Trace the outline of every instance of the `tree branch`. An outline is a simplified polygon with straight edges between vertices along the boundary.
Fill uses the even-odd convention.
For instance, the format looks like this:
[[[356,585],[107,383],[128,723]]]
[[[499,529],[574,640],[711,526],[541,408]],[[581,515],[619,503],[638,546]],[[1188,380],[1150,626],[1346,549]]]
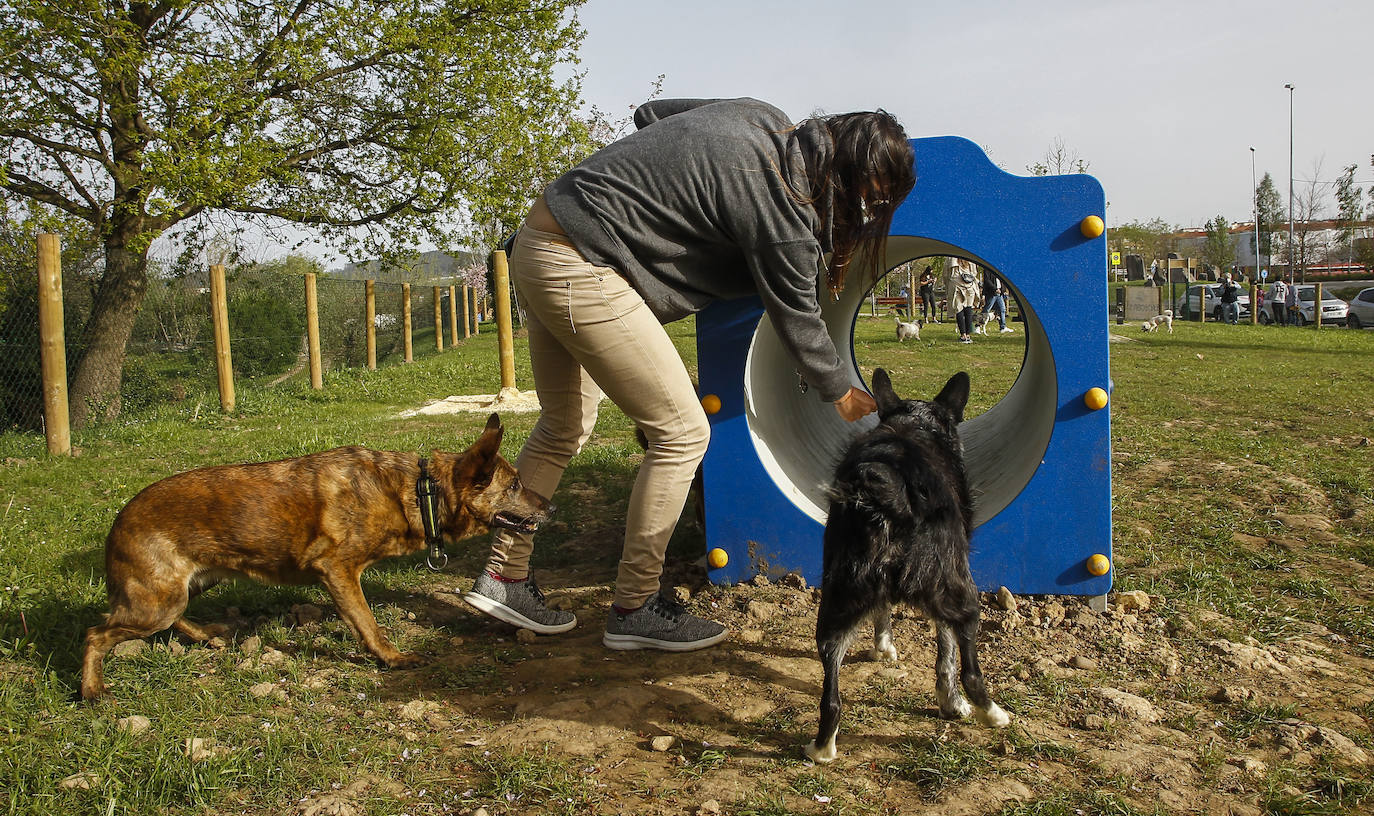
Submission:
[[[70,200],[55,189],[22,173],[10,172],[2,186],[14,194],[48,204],[94,224],[98,219],[98,214]]]
[[[20,128],[0,129],[0,137],[20,138],[48,151],[72,154],[104,164],[104,158],[99,154],[88,150],[84,148],[49,139]]]

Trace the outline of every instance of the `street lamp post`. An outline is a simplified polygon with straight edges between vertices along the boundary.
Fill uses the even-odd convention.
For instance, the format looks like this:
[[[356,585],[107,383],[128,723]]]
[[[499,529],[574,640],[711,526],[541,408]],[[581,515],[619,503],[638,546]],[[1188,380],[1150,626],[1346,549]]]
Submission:
[[[1290,284],[1297,282],[1294,273],[1294,255],[1295,251],[1293,210],[1294,204],[1293,140],[1293,97],[1294,85],[1290,83],[1283,86],[1290,91],[1290,163],[1288,208],[1289,212],[1289,243],[1288,247],[1289,261],[1289,278]],[[1305,272],[1302,280],[1305,284]]]

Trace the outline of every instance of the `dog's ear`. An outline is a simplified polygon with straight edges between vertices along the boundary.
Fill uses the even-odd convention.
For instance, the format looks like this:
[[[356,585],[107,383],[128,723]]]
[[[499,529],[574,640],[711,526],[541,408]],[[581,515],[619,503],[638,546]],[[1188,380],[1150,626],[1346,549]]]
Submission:
[[[489,481],[496,468],[496,463],[499,458],[500,447],[504,431],[497,414],[493,412],[490,416],[482,433],[478,439],[469,449],[466,456],[472,469],[473,477],[479,482],[484,484]]]
[[[486,419],[486,426],[482,431],[482,441],[487,437],[495,437],[496,441],[492,443],[492,448],[499,452],[502,447],[502,438],[506,433],[506,427],[503,426],[501,418],[494,413]]]
[[[934,401],[951,411],[958,422],[963,422],[963,414],[970,395],[970,378],[966,372],[959,372],[951,377]]]
[[[878,407],[879,415],[885,414],[896,406],[901,401],[893,389],[889,375],[883,368],[876,368],[872,378],[872,392]]]

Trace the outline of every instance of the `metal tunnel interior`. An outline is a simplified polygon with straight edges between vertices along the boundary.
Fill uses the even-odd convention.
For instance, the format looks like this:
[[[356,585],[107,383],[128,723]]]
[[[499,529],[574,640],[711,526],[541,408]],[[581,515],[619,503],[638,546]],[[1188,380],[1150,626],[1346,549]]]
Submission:
[[[833,406],[801,390],[795,368],[765,314],[757,328],[746,361],[744,392],[746,417],[750,435],[765,470],[781,490],[802,512],[823,525],[829,508],[825,493],[846,443],[856,434],[877,425],[875,415],[850,424],[839,417]],[[1013,386],[992,409],[963,423],[960,429],[975,507],[974,526],[991,519],[1012,502],[1033,476],[1048,446],[1058,408],[1057,378],[1049,341],[1032,305],[1018,290],[1014,279],[1001,275],[1020,304],[1027,347],[1022,368]],[[853,329],[868,292],[852,286],[837,300],[826,302],[821,308],[832,338],[842,357],[848,352],[852,383],[866,388],[853,355]],[[894,235],[889,238],[884,270],[911,259],[930,256],[957,256],[990,266],[959,248],[927,239]],[[928,399],[935,394],[903,394],[902,397]]]

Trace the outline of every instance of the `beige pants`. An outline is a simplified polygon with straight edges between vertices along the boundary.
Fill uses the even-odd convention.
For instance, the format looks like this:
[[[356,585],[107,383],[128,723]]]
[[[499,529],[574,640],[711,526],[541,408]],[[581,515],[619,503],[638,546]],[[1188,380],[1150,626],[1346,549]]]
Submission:
[[[510,274],[526,306],[530,356],[542,413],[515,462],[524,484],[540,494],[551,498],[571,457],[580,450],[592,433],[603,391],[644,433],[650,443],[629,499],[623,555],[619,566],[614,603],[636,608],[658,590],[667,544],[683,507],[695,473],[709,442],[709,425],[687,371],[673,343],[636,290],[615,270],[590,264],[562,236],[525,227],[520,232],[510,260]],[[502,531],[495,534],[488,569],[512,580],[526,577],[533,548],[532,538]]]

